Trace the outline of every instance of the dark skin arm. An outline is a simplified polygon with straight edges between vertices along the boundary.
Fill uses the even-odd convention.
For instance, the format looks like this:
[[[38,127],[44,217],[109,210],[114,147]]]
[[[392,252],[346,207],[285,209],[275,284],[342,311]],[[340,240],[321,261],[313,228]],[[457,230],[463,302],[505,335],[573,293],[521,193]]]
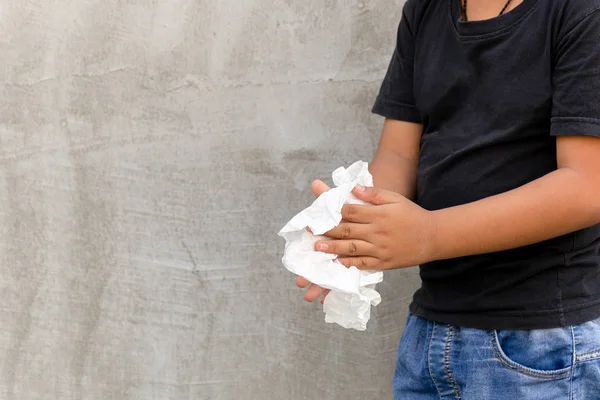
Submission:
[[[376,154],[369,166],[369,170],[374,179],[374,185],[379,188],[391,191],[409,199],[414,200],[416,185],[416,175],[422,130],[422,125],[401,121],[386,119],[384,125]],[[329,292],[317,285],[313,285],[303,277],[298,277],[296,283],[301,288],[308,288],[304,296],[305,301],[313,302],[320,297],[322,303]],[[318,197],[330,188],[323,181],[315,181],[312,185],[313,194]]]
[[[334,254],[342,254],[339,260],[342,264],[368,270],[385,270],[409,267],[431,261],[508,250],[544,241],[600,223],[600,138],[581,136],[559,136],[557,140],[557,169],[540,178],[513,190],[466,204],[430,212],[394,192],[375,188],[354,191],[358,198],[374,206],[346,205],[342,210],[343,223],[325,234],[337,240],[316,243],[316,250]]]

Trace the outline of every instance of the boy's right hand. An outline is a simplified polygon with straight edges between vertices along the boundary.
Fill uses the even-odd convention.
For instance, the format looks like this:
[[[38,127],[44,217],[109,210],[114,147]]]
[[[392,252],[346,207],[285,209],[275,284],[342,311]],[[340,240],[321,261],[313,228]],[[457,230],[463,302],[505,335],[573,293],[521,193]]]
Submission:
[[[309,302],[312,302],[316,300],[321,296],[321,303],[323,304],[327,295],[331,291],[322,288],[318,285],[312,283],[303,277],[299,276],[296,280],[296,284],[301,288],[305,288],[308,287],[308,290],[305,292],[304,299]],[[311,188],[315,197],[319,197],[323,193],[330,189],[325,183],[319,180],[316,180],[312,183]]]

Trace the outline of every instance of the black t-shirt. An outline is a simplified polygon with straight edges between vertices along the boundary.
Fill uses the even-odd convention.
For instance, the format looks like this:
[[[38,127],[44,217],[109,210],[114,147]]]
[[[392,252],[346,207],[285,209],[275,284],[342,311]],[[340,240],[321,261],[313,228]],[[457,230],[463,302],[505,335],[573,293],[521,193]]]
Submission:
[[[417,203],[425,209],[434,210],[471,202],[517,188],[557,169],[556,135],[583,135],[600,137],[600,0],[525,0],[512,11],[490,20],[467,22],[460,21],[459,0],[407,0],[398,31],[396,49],[372,112],[389,118],[422,123],[424,127],[417,176]],[[600,225],[540,243],[502,252],[432,262],[419,266],[423,285],[415,294],[410,311],[423,318],[463,326],[487,329],[537,329],[577,324],[600,317],[600,229]]]

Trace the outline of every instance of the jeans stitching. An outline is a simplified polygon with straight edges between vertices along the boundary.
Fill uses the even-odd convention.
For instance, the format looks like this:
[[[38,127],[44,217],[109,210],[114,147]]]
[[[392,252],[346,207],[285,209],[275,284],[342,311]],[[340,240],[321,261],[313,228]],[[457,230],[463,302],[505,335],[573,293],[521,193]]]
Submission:
[[[600,349],[597,349],[595,350],[584,353],[580,354],[577,355],[577,357],[585,356],[596,353],[600,353]]]
[[[505,355],[503,353],[498,342],[496,331],[491,331],[489,335],[492,343],[492,347],[496,357],[504,366],[518,373],[535,378],[542,379],[561,379],[570,376],[572,372],[572,366],[555,371],[543,371],[531,369],[521,365],[511,360]]]
[[[595,351],[587,352],[582,354],[576,355],[576,362],[582,362],[594,360],[600,358],[600,350],[593,350]]]
[[[436,322],[432,322],[432,329],[429,347],[428,350],[428,367],[430,375],[431,378],[438,393],[440,397],[440,400],[443,400],[442,397],[440,390],[432,372],[431,367],[431,349],[433,342],[435,331]]]
[[[574,386],[574,380],[576,363],[577,351],[577,345],[575,337],[575,328],[571,325],[572,349],[571,372],[569,386],[569,400],[573,400]]]
[[[448,379],[453,388],[457,400],[461,400],[461,397],[459,389],[452,374],[450,363],[450,354],[452,346],[452,343],[454,335],[454,327],[449,325],[448,328],[448,334],[446,340],[444,352],[444,369],[446,373]]]

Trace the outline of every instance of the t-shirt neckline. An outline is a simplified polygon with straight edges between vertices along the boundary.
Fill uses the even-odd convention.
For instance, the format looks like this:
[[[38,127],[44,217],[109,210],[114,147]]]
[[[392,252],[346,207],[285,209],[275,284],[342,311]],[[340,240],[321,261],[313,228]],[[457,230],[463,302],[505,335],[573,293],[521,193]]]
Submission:
[[[477,36],[491,34],[509,27],[525,17],[538,2],[540,0],[525,0],[515,8],[504,14],[490,19],[478,21],[470,21],[466,22],[462,21],[459,4],[459,0],[450,0],[450,10],[451,18],[457,31],[460,36]]]

